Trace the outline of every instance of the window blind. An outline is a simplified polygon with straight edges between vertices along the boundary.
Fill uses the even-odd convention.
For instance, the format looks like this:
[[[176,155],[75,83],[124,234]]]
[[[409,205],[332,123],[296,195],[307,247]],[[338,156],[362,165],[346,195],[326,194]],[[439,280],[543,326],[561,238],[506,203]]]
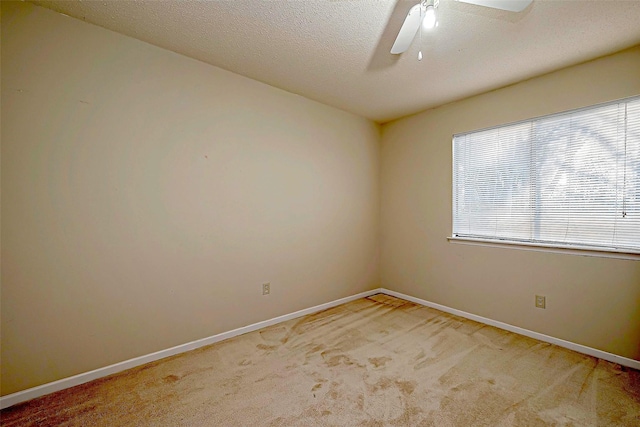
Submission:
[[[453,236],[540,244],[547,245],[591,247],[595,249],[640,253],[640,96],[621,101],[529,120],[485,130],[455,135],[453,139]]]

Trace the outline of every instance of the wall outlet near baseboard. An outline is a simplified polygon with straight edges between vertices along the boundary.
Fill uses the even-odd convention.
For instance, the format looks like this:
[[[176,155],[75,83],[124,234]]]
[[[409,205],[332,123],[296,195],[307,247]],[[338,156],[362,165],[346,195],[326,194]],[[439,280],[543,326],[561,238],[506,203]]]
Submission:
[[[545,296],[537,295],[535,297],[535,306],[538,308],[546,309],[546,298]]]
[[[270,284],[268,281],[267,283],[263,283],[262,288],[262,293],[263,295],[267,295],[270,294]]]

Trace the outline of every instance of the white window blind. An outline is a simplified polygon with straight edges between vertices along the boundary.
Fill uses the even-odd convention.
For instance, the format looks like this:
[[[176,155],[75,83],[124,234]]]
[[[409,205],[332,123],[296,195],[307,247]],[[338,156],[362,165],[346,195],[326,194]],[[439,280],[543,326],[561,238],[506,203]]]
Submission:
[[[554,115],[480,131],[454,135],[453,143],[453,236],[552,246],[586,247],[595,249],[640,253],[640,96],[621,101]]]

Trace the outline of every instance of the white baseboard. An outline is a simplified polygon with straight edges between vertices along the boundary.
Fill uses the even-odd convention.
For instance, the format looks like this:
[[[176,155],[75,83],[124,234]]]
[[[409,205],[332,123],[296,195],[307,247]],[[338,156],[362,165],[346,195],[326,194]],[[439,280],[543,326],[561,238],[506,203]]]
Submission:
[[[383,288],[379,292],[392,296],[403,299],[448,313],[515,333],[549,343],[584,354],[595,357],[628,367],[640,370],[640,361],[624,357],[586,346],[557,338],[532,331],[505,323],[441,305]]]
[[[16,404],[84,383],[132,368],[161,359],[189,351],[262,328],[324,310],[352,301],[379,293],[383,293],[448,313],[472,320],[572,350],[625,366],[640,370],[640,361],[620,356],[535,332],[424,300],[383,288],[378,288],[305,309],[198,340],[187,343],[104,367],[0,397],[0,410]]]
[[[263,321],[212,336],[145,355],[59,380],[0,397],[0,410],[22,402],[75,386],[154,361],[189,351],[262,328],[324,310],[349,302],[382,292],[379,288],[354,295]]]

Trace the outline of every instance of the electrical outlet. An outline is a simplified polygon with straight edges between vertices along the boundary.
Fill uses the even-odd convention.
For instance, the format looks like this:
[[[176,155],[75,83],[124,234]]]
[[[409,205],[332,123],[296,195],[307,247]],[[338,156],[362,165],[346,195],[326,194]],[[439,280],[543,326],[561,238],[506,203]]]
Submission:
[[[545,296],[537,295],[535,297],[535,306],[538,308],[546,309],[546,298]]]
[[[270,294],[270,283],[264,283],[262,286],[262,294],[264,295],[266,295]]]

